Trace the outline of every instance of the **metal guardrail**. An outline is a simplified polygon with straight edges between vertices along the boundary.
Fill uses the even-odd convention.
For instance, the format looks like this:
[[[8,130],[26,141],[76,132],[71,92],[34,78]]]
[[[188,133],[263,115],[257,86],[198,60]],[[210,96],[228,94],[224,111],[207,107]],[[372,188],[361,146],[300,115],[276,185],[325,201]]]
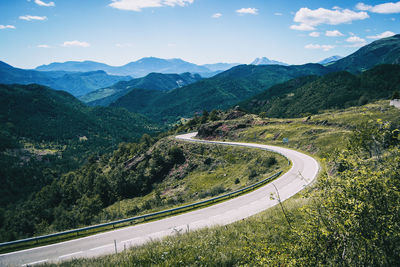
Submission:
[[[77,233],[90,230],[104,227],[109,226],[113,226],[119,224],[136,221],[137,220],[149,218],[154,217],[158,215],[175,212],[189,208],[193,208],[196,206],[207,204],[221,199],[230,197],[236,194],[251,190],[279,176],[283,171],[278,171],[280,172],[274,174],[263,180],[256,183],[235,191],[216,197],[206,200],[186,205],[179,207],[166,210],[143,215],[129,218],[106,223],[75,229],[52,234],[35,237],[6,242],[0,243],[0,247],[25,243],[37,241],[54,237],[57,237],[70,234]]]

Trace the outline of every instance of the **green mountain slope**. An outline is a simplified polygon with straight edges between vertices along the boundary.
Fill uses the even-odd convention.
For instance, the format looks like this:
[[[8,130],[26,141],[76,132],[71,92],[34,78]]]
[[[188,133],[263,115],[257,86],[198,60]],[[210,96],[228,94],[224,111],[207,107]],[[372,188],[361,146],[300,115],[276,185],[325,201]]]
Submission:
[[[112,85],[120,81],[126,81],[132,78],[129,76],[112,76],[103,71],[79,72],[51,71],[47,72],[43,71],[27,70],[15,68],[5,63],[0,61],[0,83],[7,84],[28,84],[35,83],[45,85],[57,90],[62,90],[70,93],[75,96],[80,96],[97,89]]]
[[[166,92],[147,92],[134,90],[114,102],[111,106],[117,106],[124,107],[133,112],[137,112],[159,121],[174,121],[182,116],[191,116],[195,113],[205,110],[220,109],[227,108],[274,85],[296,77],[307,75],[323,75],[330,71],[323,66],[316,64],[308,64],[299,66],[273,66],[269,65],[265,66],[243,65],[235,67],[211,78],[202,80],[196,83]]]
[[[337,70],[345,70],[351,72],[355,72],[364,71],[369,69],[377,65],[382,64],[400,64],[400,34],[394,36],[382,39],[375,41],[370,44],[363,47],[354,53],[344,58],[337,61],[329,66],[331,68]]]
[[[0,200],[1,207],[8,202],[28,197],[30,193],[34,192],[63,174],[78,167],[85,162],[89,155],[95,154],[99,155],[116,149],[119,143],[136,141],[145,133],[156,132],[158,128],[141,115],[131,113],[123,109],[98,107],[92,108],[86,106],[71,95],[62,91],[56,91],[43,86],[33,84],[31,85],[0,85],[0,181],[1,185]]]
[[[170,74],[152,73],[142,78],[133,79],[129,81],[122,81],[115,84],[111,86],[94,91],[79,98],[83,101],[93,106],[98,105],[103,106],[107,106],[130,91],[134,89],[149,89],[156,90],[165,91],[191,84],[198,81],[202,79],[200,75],[196,74],[187,73],[179,74]]]
[[[313,77],[304,77],[292,80],[282,84],[277,85],[264,92],[249,99],[241,103],[240,107],[250,112],[255,113],[265,112],[265,115],[271,117],[297,117],[309,114],[315,114],[324,109],[337,108],[341,108],[358,105],[365,104],[371,101],[390,98],[393,92],[400,89],[400,65],[379,65],[372,69],[364,72],[360,75],[356,75],[343,71],[328,74],[321,78]]]

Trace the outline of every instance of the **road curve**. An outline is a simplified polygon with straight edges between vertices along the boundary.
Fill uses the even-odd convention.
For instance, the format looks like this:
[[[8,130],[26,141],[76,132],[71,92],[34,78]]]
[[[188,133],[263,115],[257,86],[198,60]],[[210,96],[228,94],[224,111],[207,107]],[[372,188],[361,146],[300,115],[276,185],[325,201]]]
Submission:
[[[143,244],[147,242],[180,232],[184,232],[217,225],[225,225],[251,216],[278,204],[277,200],[270,200],[271,193],[277,194],[274,184],[279,192],[281,201],[286,200],[300,191],[315,179],[319,170],[319,165],[317,161],[308,155],[286,148],[259,144],[249,143],[209,141],[193,139],[197,133],[176,136],[177,140],[196,142],[248,147],[268,150],[282,154],[292,162],[292,166],[290,170],[272,182],[256,190],[241,196],[204,208],[152,222],[133,226],[69,241],[20,251],[0,255],[0,266],[30,266],[41,263],[62,261],[74,258],[93,257],[119,252],[129,247]]]

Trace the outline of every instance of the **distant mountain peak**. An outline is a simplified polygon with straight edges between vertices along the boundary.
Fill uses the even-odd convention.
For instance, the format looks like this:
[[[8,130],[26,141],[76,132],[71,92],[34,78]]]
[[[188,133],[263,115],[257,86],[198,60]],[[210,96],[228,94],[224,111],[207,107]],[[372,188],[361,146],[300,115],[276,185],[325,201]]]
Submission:
[[[260,58],[256,58],[251,64],[252,65],[281,65],[288,66],[288,64],[278,61],[272,60],[266,57],[258,57]]]
[[[335,62],[343,58],[343,57],[338,55],[334,55],[334,56],[329,57],[322,60],[317,63],[323,65]]]

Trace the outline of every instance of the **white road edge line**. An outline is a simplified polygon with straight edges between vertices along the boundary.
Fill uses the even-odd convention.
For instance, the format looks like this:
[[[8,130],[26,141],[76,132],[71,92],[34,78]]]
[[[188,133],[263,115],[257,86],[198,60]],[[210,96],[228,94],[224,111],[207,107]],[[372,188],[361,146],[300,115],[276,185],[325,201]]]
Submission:
[[[90,251],[96,250],[104,248],[111,246],[113,246],[113,244],[108,244],[110,245],[105,245],[93,248],[90,249]]]
[[[24,266],[28,266],[35,265],[49,261],[47,260],[49,259],[46,259],[38,261],[25,264],[21,265]]]
[[[72,253],[63,255],[58,257],[60,259],[72,256],[83,253],[83,251],[79,251],[79,252]]]

